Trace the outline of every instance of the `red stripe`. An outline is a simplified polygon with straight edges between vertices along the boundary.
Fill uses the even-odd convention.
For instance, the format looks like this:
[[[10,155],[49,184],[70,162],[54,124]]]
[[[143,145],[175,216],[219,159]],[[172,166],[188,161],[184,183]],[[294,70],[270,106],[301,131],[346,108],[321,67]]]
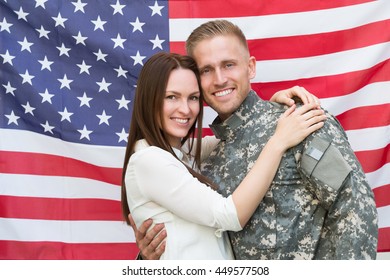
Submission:
[[[337,119],[340,121],[345,130],[349,130],[365,128],[370,128],[375,127],[386,126],[390,124],[390,104],[383,104],[381,105],[377,105],[361,107],[352,109],[345,112],[341,114],[337,115]]]
[[[390,162],[390,155],[389,150],[390,144],[388,144],[385,148],[381,149],[365,151],[361,151],[355,152],[356,155],[359,161],[362,165],[364,172],[367,173],[373,172],[377,170],[386,164]],[[389,196],[390,198],[390,193]]]
[[[386,60],[368,69],[346,73],[335,75],[309,78],[286,81],[271,82],[263,83],[253,83],[252,87],[263,99],[268,100],[277,91],[298,85],[302,86],[320,98],[324,98],[341,96],[352,93],[362,88],[368,84],[378,82],[386,82],[390,80],[390,60]]]
[[[4,196],[0,196],[0,217],[11,218],[33,219],[52,220],[104,220],[123,221],[120,201],[116,201],[101,199],[74,199],[52,198],[26,197]]]
[[[247,41],[251,51],[251,55],[255,56],[258,61],[264,60],[283,59],[307,57],[329,54],[343,51],[356,49],[390,41],[390,33],[382,31],[390,29],[390,20],[385,20],[346,30],[316,34],[294,36],[251,40]],[[334,42],[343,42],[338,44]]]
[[[51,176],[59,176],[72,177],[87,178],[105,182],[112,184],[119,185],[121,184],[121,176],[122,168],[115,168],[103,167],[95,165],[71,158],[64,157],[53,155],[34,153],[0,151],[0,173],[21,174],[46,175]]]
[[[390,227],[385,227],[387,228],[380,228],[379,230],[378,243],[378,247],[377,251],[380,252],[390,252]]]
[[[390,19],[377,22],[347,30],[316,34],[283,37],[248,40],[248,44],[250,49],[251,55],[256,57],[257,61],[265,60],[284,59],[306,57],[328,54],[365,47],[390,41],[390,33],[382,30],[390,30]],[[170,51],[185,54],[185,42],[170,42]],[[333,42],[343,42],[337,45]]]
[[[320,0],[314,1],[291,0],[287,1],[283,0],[270,0],[264,1],[240,0],[239,3],[235,0],[226,0],[221,3],[221,1],[211,0],[199,0],[195,1],[169,1],[169,18],[207,18],[230,17],[253,16],[300,12],[328,9],[360,4],[374,1],[372,0],[352,0],[324,1]]]
[[[58,260],[62,259],[75,260],[134,260],[139,251],[135,243],[83,243],[73,244],[58,242],[31,242],[9,241],[0,240],[0,259],[27,260]]]
[[[373,191],[375,196],[376,206],[379,207],[389,206],[390,204],[390,185],[386,185],[373,189]]]

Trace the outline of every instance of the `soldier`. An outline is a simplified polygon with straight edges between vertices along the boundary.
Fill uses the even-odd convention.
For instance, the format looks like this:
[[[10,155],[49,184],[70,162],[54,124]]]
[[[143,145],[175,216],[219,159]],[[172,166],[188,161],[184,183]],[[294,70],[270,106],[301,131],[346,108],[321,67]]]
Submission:
[[[334,117],[329,114],[323,128],[313,133],[302,142],[285,153],[271,186],[250,220],[242,231],[229,233],[236,259],[375,259],[378,233],[377,214],[373,193],[367,181],[361,166],[349,144],[347,137],[342,127]],[[237,26],[226,20],[216,20],[204,24],[195,29],[186,41],[187,53],[195,59],[201,72],[201,82],[206,102],[219,114],[210,127],[221,141],[202,165],[202,173],[210,178],[220,187],[219,192],[226,196],[232,193],[250,169],[258,155],[274,131],[278,118],[287,108],[278,104],[260,99],[250,86],[250,81],[255,75],[255,58],[250,56],[245,36]],[[145,234],[148,222],[136,232],[137,242],[144,258],[155,258],[162,249],[154,250],[161,239],[151,240],[159,227]]]

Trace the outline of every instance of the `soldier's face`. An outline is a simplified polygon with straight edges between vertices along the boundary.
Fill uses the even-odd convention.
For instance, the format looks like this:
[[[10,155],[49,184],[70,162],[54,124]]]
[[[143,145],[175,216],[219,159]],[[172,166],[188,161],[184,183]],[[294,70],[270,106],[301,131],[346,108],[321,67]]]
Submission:
[[[250,90],[250,81],[255,75],[255,65],[256,61],[254,57],[250,57],[248,51],[239,41],[235,36],[218,36],[199,42],[194,49],[193,56],[197,63],[201,74],[201,82],[204,93],[204,97],[207,104],[213,108],[223,120],[229,117],[237,109],[247,96]]]

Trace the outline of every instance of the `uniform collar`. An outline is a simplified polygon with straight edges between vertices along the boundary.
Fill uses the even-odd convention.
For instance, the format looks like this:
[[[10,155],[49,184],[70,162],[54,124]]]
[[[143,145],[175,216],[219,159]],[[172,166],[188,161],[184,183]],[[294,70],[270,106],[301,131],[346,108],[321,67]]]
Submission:
[[[248,113],[250,113],[251,109],[256,102],[260,99],[256,93],[252,89],[246,98],[235,112],[228,118],[224,121],[217,117],[210,126],[210,128],[218,139],[226,140],[229,134],[234,131],[239,127],[246,121]]]

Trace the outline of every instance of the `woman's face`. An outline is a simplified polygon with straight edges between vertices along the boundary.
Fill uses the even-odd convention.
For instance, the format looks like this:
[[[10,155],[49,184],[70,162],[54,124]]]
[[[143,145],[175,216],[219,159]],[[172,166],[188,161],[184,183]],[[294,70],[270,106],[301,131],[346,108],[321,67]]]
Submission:
[[[191,70],[178,68],[172,71],[169,78],[165,94],[163,105],[163,109],[162,126],[169,138],[169,142],[172,147],[180,148],[181,143],[181,139],[187,135],[189,130],[197,119],[200,109],[200,92],[195,74]]]

